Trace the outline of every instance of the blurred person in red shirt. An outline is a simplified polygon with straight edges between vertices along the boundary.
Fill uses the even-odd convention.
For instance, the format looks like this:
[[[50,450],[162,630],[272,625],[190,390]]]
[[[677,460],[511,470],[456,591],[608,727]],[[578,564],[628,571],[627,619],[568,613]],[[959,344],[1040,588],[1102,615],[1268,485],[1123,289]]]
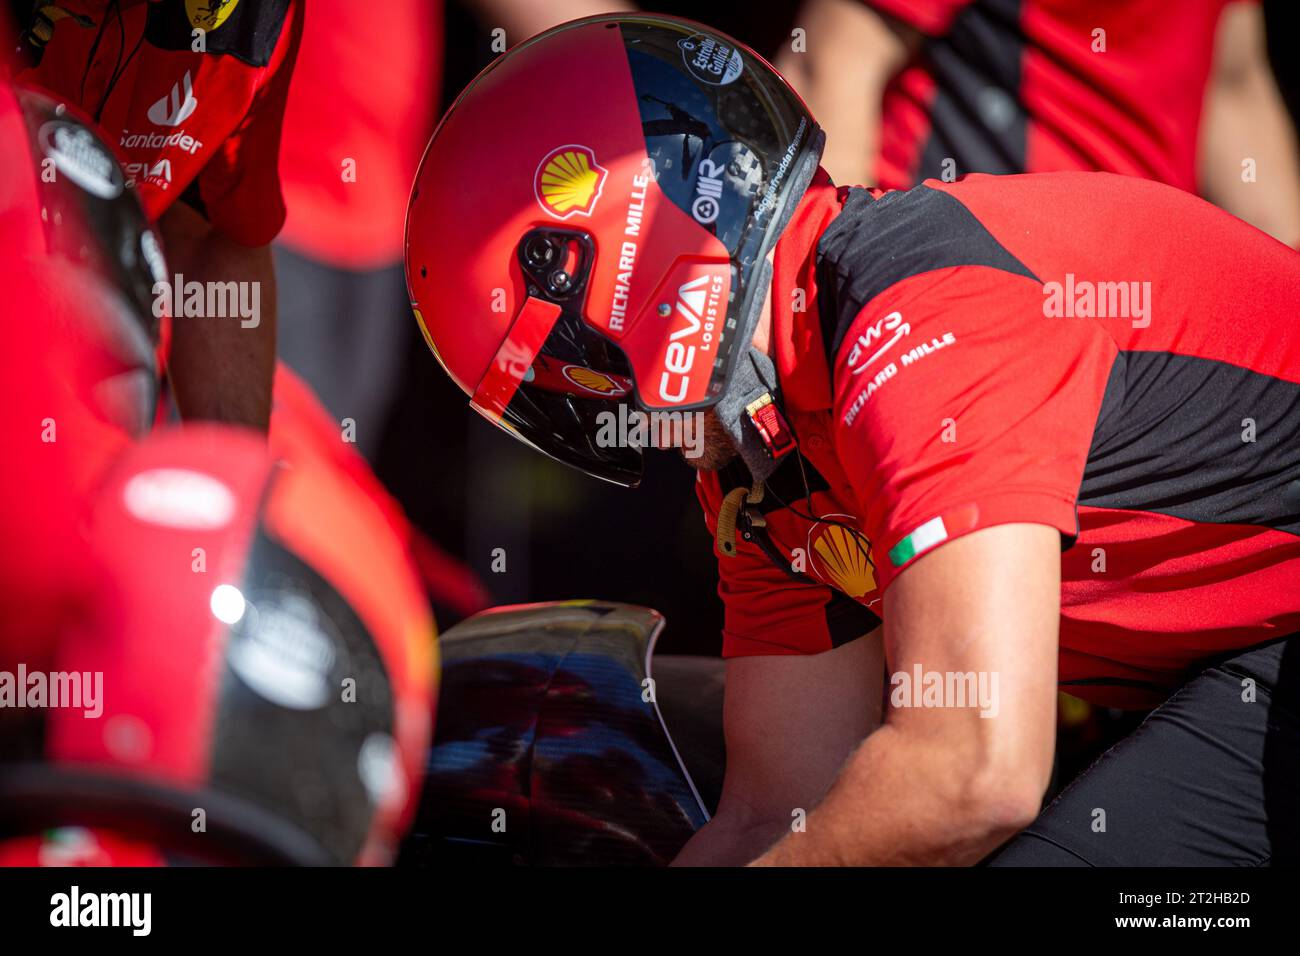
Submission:
[[[442,56],[443,11],[441,1],[395,0],[381,10],[344,0],[314,0],[287,102],[279,170],[288,214],[275,252],[280,291],[279,357],[307,380],[334,416],[352,421],[351,436],[365,454],[373,456],[400,370],[411,315],[401,272],[403,224],[409,189],[422,149],[437,119]]]
[[[877,184],[886,189],[907,188],[930,177],[950,182],[964,174],[1097,170],[1149,178],[1197,193],[1292,246],[1300,246],[1300,171],[1295,134],[1267,62],[1263,15],[1256,0],[1223,0],[1178,4],[1141,0],[1092,5],[1060,0],[807,0],[796,19],[806,53],[787,45],[776,62],[829,132],[825,168],[837,182]]]
[[[368,458],[374,457],[397,388],[412,318],[401,268],[405,209],[418,162],[440,114],[445,12],[441,0],[398,0],[385,4],[381,17],[366,5],[344,0],[314,0],[288,97],[279,172],[288,213],[275,251],[281,299],[278,355],[306,380],[335,417],[351,422],[351,438]],[[580,0],[540,4],[518,0],[479,0],[471,4],[487,28],[504,30],[503,48],[557,23],[598,12],[629,9],[625,3]],[[384,69],[375,70],[375,56],[381,55]]]
[[[128,183],[136,188],[150,220],[158,224],[176,287],[206,287],[205,303],[214,302],[213,289],[234,289],[242,301],[238,317],[203,306],[199,315],[178,316],[168,372],[179,410],[186,419],[205,419],[266,429],[270,410],[275,341],[275,280],[269,246],[285,216],[275,165],[284,103],[302,26],[301,0],[65,0],[59,4],[14,4],[21,38],[16,82],[42,90],[90,115],[116,150]]]

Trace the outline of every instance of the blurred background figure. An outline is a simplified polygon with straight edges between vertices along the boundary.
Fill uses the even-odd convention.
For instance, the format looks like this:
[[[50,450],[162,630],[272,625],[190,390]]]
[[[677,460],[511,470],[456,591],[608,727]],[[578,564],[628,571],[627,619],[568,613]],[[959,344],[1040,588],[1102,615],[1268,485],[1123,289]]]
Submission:
[[[154,848],[225,862],[386,863],[416,805],[436,694],[436,634],[401,511],[379,492],[362,459],[345,446],[317,447],[309,399],[291,393],[274,416],[270,439],[253,429],[195,424],[153,432],[169,324],[150,291],[168,273],[160,241],[110,145],[82,111],[0,77],[0,269],[8,347],[0,352],[7,466],[0,475],[0,787],[0,837],[29,837],[0,845],[0,862],[147,862]],[[29,838],[56,827],[57,837]]]
[[[401,269],[404,218],[411,180],[439,114],[444,14],[439,0],[395,0],[378,6],[344,0],[314,0],[305,23],[304,39],[288,96],[280,155],[280,177],[288,213],[275,249],[281,313],[278,355],[307,381],[336,419],[350,421],[355,445],[370,458],[376,452],[405,355],[412,320]]]
[[[440,622],[449,624],[488,605],[488,594],[471,572],[412,527],[364,462],[376,458],[410,351],[418,343],[401,266],[406,204],[419,159],[440,113],[445,11],[437,0],[397,0],[378,9],[345,0],[316,0],[311,6],[286,108],[279,173],[287,210],[286,223],[275,246],[280,314],[272,446],[292,440],[297,447],[309,444],[358,476],[387,512],[410,547]],[[459,499],[462,485],[440,479],[422,497]],[[441,540],[449,540],[439,522],[431,522]]]
[[[1295,133],[1267,59],[1264,11],[1256,0],[1168,3],[1163,0],[1126,0],[1099,5],[1057,0],[807,0],[796,16],[803,35],[783,48],[776,62],[829,133],[825,166],[836,181],[904,189],[926,178],[953,179],[972,172],[1011,173],[1074,169],[1100,170],[1158,180],[1202,195],[1290,245],[1300,244],[1300,174]]]
[[[48,92],[56,101],[76,108],[105,133],[126,177],[161,235],[174,275],[236,291],[240,316],[235,321],[228,298],[220,307],[191,306],[198,314],[178,315],[169,363],[169,381],[175,402],[183,417],[267,428],[275,354],[275,282],[270,245],[285,216],[276,167],[284,103],[301,33],[302,4],[294,0],[245,0],[241,3],[147,2],[140,0],[63,0],[59,3],[6,0],[21,42],[6,47],[13,54],[17,83]]]

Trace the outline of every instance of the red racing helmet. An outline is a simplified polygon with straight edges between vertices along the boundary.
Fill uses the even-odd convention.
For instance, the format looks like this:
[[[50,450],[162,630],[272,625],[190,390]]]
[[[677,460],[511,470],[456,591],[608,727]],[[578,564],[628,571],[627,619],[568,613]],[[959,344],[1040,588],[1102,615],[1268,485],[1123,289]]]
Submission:
[[[736,388],[770,282],[768,256],[817,168],[824,137],[800,99],[768,63],[735,41],[690,21],[660,16],[606,15],[570,22],[520,44],[485,69],[458,98],[433,134],[415,181],[406,226],[406,272],[412,304],[429,346],[477,411],[537,449],[595,476],[630,486],[640,481],[641,448],[608,438],[606,414],[631,401],[643,412],[686,412],[712,408]]]
[[[148,430],[154,418],[169,325],[165,311],[156,316],[150,287],[166,273],[159,242],[133,190],[126,185],[114,151],[83,114],[39,92],[14,87],[0,75],[0,306],[7,341],[0,353],[0,381],[4,390],[6,467],[0,471],[0,671],[21,660],[35,667],[50,650],[52,637],[78,609],[82,583],[92,577],[72,570],[88,561],[80,540],[84,506],[104,471],[133,438]]]
[[[0,708],[0,838],[23,837],[53,827],[101,828],[185,859],[230,863],[383,864],[393,860],[399,839],[414,814],[436,704],[437,650],[434,624],[406,549],[380,508],[349,474],[318,455],[287,448],[282,464],[261,434],[222,426],[197,424],[153,433],[115,461],[92,508],[86,538],[91,576],[83,611],[63,626],[47,659],[49,688],[64,687],[63,699],[38,708]]]
[[[0,250],[31,273],[28,283],[45,283],[40,295],[51,304],[36,320],[50,323],[64,336],[106,356],[112,368],[95,388],[94,406],[106,420],[139,437],[153,425],[171,328],[166,302],[154,292],[159,283],[170,281],[159,238],[133,188],[127,184],[117,154],[88,115],[40,90],[0,83],[0,151],[8,180],[0,192]]]

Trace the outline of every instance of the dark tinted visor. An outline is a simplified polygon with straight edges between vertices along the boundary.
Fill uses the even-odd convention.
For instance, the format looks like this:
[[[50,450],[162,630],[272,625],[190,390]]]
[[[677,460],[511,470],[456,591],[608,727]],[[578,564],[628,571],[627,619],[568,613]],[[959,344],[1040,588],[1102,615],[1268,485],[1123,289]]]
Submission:
[[[640,482],[644,456],[629,425],[639,413],[634,405],[632,370],[627,357],[616,344],[586,324],[580,311],[595,251],[587,234],[569,229],[540,227],[526,233],[516,251],[527,283],[529,298],[489,371],[473,396],[472,405],[484,416],[551,457],[601,479],[633,488]]]

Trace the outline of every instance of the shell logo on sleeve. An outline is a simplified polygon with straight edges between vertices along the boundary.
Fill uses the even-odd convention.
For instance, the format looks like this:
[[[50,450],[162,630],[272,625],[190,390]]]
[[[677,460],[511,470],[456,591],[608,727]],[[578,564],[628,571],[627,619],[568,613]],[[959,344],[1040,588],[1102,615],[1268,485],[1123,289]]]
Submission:
[[[593,151],[588,147],[577,145],[566,145],[553,150],[539,164],[534,182],[536,198],[546,212],[559,219],[566,219],[575,214],[590,215],[599,196],[608,172],[598,164]]]

